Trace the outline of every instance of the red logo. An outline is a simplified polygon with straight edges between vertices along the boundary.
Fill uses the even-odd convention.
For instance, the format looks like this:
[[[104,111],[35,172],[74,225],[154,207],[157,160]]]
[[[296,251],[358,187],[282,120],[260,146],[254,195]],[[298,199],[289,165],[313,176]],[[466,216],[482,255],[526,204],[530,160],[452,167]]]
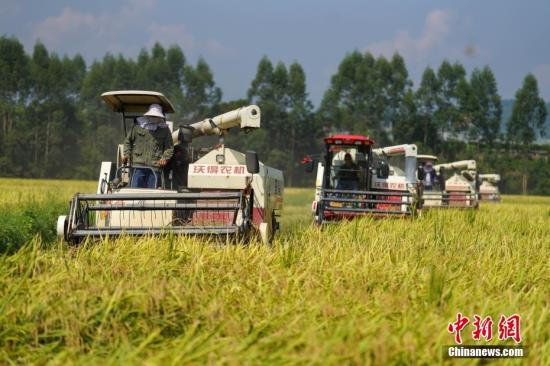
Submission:
[[[491,341],[493,337],[493,330],[492,332],[493,320],[489,315],[482,320],[478,314],[474,315],[474,320],[473,325],[475,329],[472,333],[472,338],[478,342],[482,337],[486,339],[486,341]]]
[[[457,313],[457,318],[456,322],[452,323],[449,323],[448,328],[449,333],[454,333],[455,335],[455,343],[460,344],[462,344],[462,340],[460,332],[462,331],[465,326],[469,323],[469,319],[467,317],[463,317],[461,313]]]
[[[193,168],[193,173],[205,173],[205,166],[201,165],[194,165]]]
[[[507,318],[503,315],[501,315],[498,326],[499,334],[499,340],[506,340],[511,337],[516,343],[521,343],[520,324],[520,315],[515,314]]]
[[[211,165],[207,166],[207,172],[210,174],[217,174],[219,169],[219,167],[214,165]]]
[[[508,317],[501,315],[498,324],[498,339],[502,341],[512,339],[517,343],[521,343],[521,330],[520,326],[521,318],[518,314],[514,314]],[[493,321],[491,316],[487,316],[483,318],[479,315],[475,314],[472,321],[473,331],[471,332],[473,340],[478,341],[484,339],[488,342],[493,339]],[[461,332],[467,325],[470,321],[468,317],[461,315],[463,314],[458,311],[456,321],[448,324],[448,332],[454,334],[455,344],[462,344]]]

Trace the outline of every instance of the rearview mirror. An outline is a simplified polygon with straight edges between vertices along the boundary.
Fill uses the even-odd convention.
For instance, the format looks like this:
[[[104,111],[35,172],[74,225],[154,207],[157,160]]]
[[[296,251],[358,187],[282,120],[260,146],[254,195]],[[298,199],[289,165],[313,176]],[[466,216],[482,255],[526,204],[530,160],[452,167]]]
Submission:
[[[257,153],[254,151],[247,151],[245,155],[246,164],[247,170],[248,173],[253,174],[257,174],[259,171],[259,161]]]
[[[385,161],[380,161],[378,162],[377,171],[377,177],[381,179],[387,179],[389,176],[390,171],[389,166]]]
[[[182,143],[191,143],[193,138],[193,132],[194,128],[189,126],[180,126],[178,134],[178,140]]]
[[[312,160],[305,162],[305,171],[308,173],[312,173],[314,169],[314,161]]]

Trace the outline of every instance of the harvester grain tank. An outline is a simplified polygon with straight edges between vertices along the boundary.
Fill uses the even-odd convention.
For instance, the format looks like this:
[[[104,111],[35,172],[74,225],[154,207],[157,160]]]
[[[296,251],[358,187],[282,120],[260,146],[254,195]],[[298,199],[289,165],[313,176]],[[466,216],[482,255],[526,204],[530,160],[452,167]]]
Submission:
[[[57,234],[74,243],[86,237],[96,237],[126,235],[156,235],[166,233],[182,234],[229,235],[247,239],[257,232],[266,243],[272,239],[278,228],[277,216],[282,208],[283,186],[283,176],[281,171],[261,163],[254,152],[241,153],[226,147],[223,143],[223,136],[229,128],[238,127],[245,130],[260,128],[261,115],[259,107],[253,105],[244,107],[173,130],[172,135],[176,151],[184,153],[173,157],[169,166],[173,169],[162,171],[161,178],[156,184],[156,188],[130,188],[134,167],[122,163],[122,146],[118,149],[116,162],[102,162],[96,194],[76,194],[70,204],[69,214],[58,218]],[[160,104],[165,113],[174,113],[174,107],[163,94],[149,91],[112,91],[101,95],[112,111],[122,113],[125,134],[127,130],[127,122],[136,123],[136,118],[144,113],[151,104]],[[196,161],[186,161],[177,168],[173,162],[182,157],[186,158],[186,148],[192,139],[208,135],[219,135],[221,144]]]
[[[498,185],[500,181],[500,174],[479,174],[479,179],[481,183],[479,188],[480,200],[484,201],[501,202],[501,197]]]
[[[369,215],[382,217],[395,216],[407,216],[415,214],[419,204],[416,171],[417,166],[415,145],[400,145],[377,149],[373,149],[374,141],[366,136],[339,134],[330,136],[324,139],[325,147],[324,157],[317,162],[316,189],[315,198],[312,204],[312,210],[317,224],[365,215]],[[305,157],[306,171],[314,171],[315,158]],[[351,157],[352,162],[345,163]],[[351,183],[345,180],[353,180]]]
[[[478,196],[479,190],[479,186],[477,174],[477,165],[475,160],[464,160],[443,164],[439,164],[434,167],[437,171],[441,172],[443,170],[453,172],[452,176],[446,179],[445,184],[444,203],[446,200],[446,205],[450,207],[461,208],[478,208],[479,204]]]

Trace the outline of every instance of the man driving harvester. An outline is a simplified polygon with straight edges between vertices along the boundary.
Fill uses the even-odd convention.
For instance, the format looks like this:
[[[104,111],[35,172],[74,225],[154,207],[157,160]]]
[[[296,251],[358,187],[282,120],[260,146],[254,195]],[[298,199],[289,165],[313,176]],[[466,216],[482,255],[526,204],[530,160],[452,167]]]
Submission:
[[[130,185],[133,188],[159,188],[161,181],[161,169],[165,167],[173,154],[173,145],[171,133],[165,121],[165,116],[159,104],[151,104],[148,111],[141,117],[138,117],[129,132],[124,142],[123,163],[129,163],[132,168],[132,175]]]
[[[338,169],[337,174],[338,182],[337,189],[344,190],[352,190],[354,191],[358,189],[359,181],[358,173],[359,169],[356,163],[354,163],[352,157],[350,153],[346,153],[344,159],[344,164]]]

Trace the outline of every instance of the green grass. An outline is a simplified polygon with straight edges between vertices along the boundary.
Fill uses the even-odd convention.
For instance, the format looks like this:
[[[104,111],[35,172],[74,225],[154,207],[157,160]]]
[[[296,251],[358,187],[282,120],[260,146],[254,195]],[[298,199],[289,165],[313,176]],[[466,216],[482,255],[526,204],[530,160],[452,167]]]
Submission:
[[[496,322],[500,314],[521,314],[523,344],[529,348],[529,356],[522,363],[535,365],[550,364],[550,265],[550,197],[504,197],[503,204],[483,204],[478,212],[433,211],[416,220],[358,220],[320,228],[311,225],[310,207],[313,191],[305,189],[286,189],[281,233],[271,248],[255,242],[249,245],[226,245],[181,237],[149,238],[96,242],[75,247],[34,237],[16,253],[0,256],[0,364],[127,364],[150,365],[213,364],[392,364],[473,363],[442,358],[442,346],[454,343],[446,328],[459,311],[471,318],[474,314],[491,315]],[[0,204],[16,213],[17,207],[33,200],[53,205],[67,201],[74,191],[95,190],[92,183],[33,181],[34,198],[27,200],[29,189],[12,187],[19,181],[0,181],[2,186],[21,193],[18,205],[12,205],[0,195]],[[59,193],[42,201],[41,196],[61,185]],[[467,343],[472,343],[469,326],[463,336]]]
[[[68,203],[76,191],[96,191],[94,182],[47,180],[13,179],[0,179],[0,253],[12,253],[36,236],[48,243],[56,239],[55,224],[58,216],[68,210]]]

